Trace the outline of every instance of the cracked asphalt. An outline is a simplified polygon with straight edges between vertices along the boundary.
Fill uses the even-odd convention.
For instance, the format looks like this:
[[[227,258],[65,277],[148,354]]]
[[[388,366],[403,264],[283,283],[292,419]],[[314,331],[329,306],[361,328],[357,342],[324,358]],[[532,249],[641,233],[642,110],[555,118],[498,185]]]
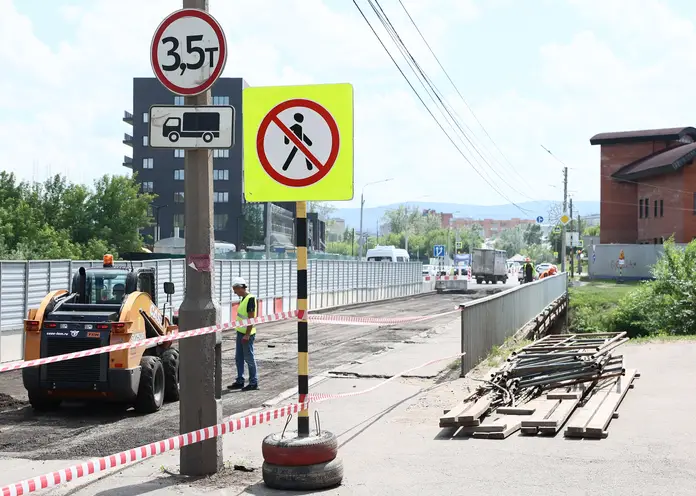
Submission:
[[[19,372],[0,374],[0,456],[37,460],[85,458],[103,456],[167,438],[179,432],[179,403],[166,404],[155,414],[140,416],[120,405],[68,403],[56,412],[37,414],[29,407]],[[354,326],[310,324],[310,374],[314,376],[385,350],[396,343],[407,341],[415,335],[446,324],[459,317],[456,313],[411,325],[375,326]],[[259,326],[256,344],[261,390],[251,392],[223,391],[223,416],[229,416],[257,406],[296,385],[296,323],[292,321]],[[339,315],[383,317],[415,315],[434,315],[454,309],[459,303],[484,296],[494,288],[488,287],[473,295],[431,294],[330,312]],[[227,385],[234,380],[234,336],[227,332],[223,337],[223,384]]]

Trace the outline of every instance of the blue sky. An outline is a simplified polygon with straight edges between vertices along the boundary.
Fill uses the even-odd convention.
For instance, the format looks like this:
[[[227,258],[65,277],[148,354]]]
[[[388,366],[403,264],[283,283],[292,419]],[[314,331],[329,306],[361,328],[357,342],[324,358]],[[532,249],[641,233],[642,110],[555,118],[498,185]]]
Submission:
[[[560,196],[560,190],[548,187],[561,181],[561,165],[541,149],[541,143],[571,167],[570,189],[579,201],[599,198],[599,151],[588,142],[596,132],[696,124],[688,97],[696,75],[695,34],[696,3],[682,0],[632,2],[627,0],[403,0],[466,100],[507,159],[501,156],[455,93],[403,13],[397,0],[379,0],[405,42],[472,131],[471,138],[487,159],[476,164],[499,191],[494,191],[455,150],[405,83],[349,0],[210,0],[211,11],[223,25],[231,48],[225,76],[242,76],[252,85],[296,84],[346,81],[354,84],[356,96],[356,194],[366,182],[387,177],[399,178],[367,199],[372,205],[412,200],[496,204]],[[120,162],[131,150],[120,143],[128,128],[121,120],[123,110],[131,110],[131,77],[151,75],[147,52],[154,27],[168,13],[182,6],[179,0],[122,1],[98,0],[0,0],[0,11],[10,12],[0,20],[0,62],[6,69],[0,88],[16,97],[0,101],[0,157],[5,168],[26,179],[46,177],[47,173],[66,172],[72,180],[90,182],[102,173],[126,173]],[[359,0],[372,22],[377,22],[365,0]],[[476,163],[475,152],[464,153]]]

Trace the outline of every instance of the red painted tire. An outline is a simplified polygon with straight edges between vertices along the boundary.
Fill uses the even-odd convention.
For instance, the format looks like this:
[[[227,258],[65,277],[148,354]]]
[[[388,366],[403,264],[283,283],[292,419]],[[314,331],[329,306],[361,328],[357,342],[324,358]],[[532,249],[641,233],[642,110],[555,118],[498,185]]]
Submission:
[[[320,435],[311,435],[307,437],[297,437],[297,432],[286,432],[283,437],[278,433],[267,436],[262,443],[262,452],[264,460],[269,464],[281,466],[306,466],[326,463],[335,459],[338,452],[338,442],[336,436],[328,431],[322,431]]]

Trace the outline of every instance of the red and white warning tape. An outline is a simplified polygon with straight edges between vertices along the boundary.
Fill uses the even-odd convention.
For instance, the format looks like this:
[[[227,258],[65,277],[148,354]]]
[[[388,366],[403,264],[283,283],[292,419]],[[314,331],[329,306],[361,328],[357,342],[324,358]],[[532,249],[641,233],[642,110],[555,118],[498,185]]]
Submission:
[[[97,458],[56,471],[0,487],[0,495],[5,496],[20,496],[63,484],[70,481],[142,460],[192,444],[266,423],[306,409],[308,405],[365,394],[375,390],[413,371],[441,361],[452,360],[461,357],[464,353],[454,355],[433,360],[400,373],[370,388],[360,391],[338,394],[309,394],[305,401],[255,413],[241,418],[229,418],[216,425],[156,442],[104,457]]]
[[[0,373],[90,356],[122,350],[141,347],[150,348],[168,342],[208,334],[230,330],[239,327],[288,320],[296,317],[300,319],[306,315],[306,311],[295,310],[288,312],[282,312],[266,316],[240,320],[223,324],[186,331],[172,333],[168,335],[131,342],[120,343],[92,349],[25,361],[12,362],[4,365],[0,365]],[[387,318],[371,317],[355,317],[339,315],[321,314],[308,314],[308,320],[315,322],[325,324],[370,326],[371,325],[391,325],[420,322],[459,312],[459,309],[434,315]]]
[[[283,312],[271,315],[242,320],[181,332],[176,332],[163,336],[131,342],[121,343],[82,351],[63,354],[32,360],[16,362],[0,366],[0,373],[67,360],[133,348],[140,347],[150,348],[166,342],[174,341],[186,338],[219,332],[237,327],[287,320],[295,317],[303,318],[305,311],[296,310],[289,312]]]

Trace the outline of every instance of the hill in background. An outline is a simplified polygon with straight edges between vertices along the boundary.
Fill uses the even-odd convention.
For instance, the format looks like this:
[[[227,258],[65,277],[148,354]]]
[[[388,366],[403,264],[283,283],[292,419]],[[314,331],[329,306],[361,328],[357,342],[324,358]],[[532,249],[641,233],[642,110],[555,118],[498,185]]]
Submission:
[[[457,212],[454,217],[463,218],[504,220],[513,218],[534,219],[539,215],[546,218],[552,205],[558,201],[546,200],[540,201],[519,203],[519,208],[512,204],[488,206],[447,203],[425,202],[408,202],[404,204],[412,207],[417,206],[421,209],[430,209],[443,213],[452,213]],[[363,215],[363,222],[365,231],[373,232],[387,210],[398,208],[400,203],[376,207],[364,208]],[[359,228],[360,214],[360,208],[338,208],[332,215],[332,217],[345,219],[347,228]],[[574,216],[598,214],[600,205],[599,201],[574,201]]]

